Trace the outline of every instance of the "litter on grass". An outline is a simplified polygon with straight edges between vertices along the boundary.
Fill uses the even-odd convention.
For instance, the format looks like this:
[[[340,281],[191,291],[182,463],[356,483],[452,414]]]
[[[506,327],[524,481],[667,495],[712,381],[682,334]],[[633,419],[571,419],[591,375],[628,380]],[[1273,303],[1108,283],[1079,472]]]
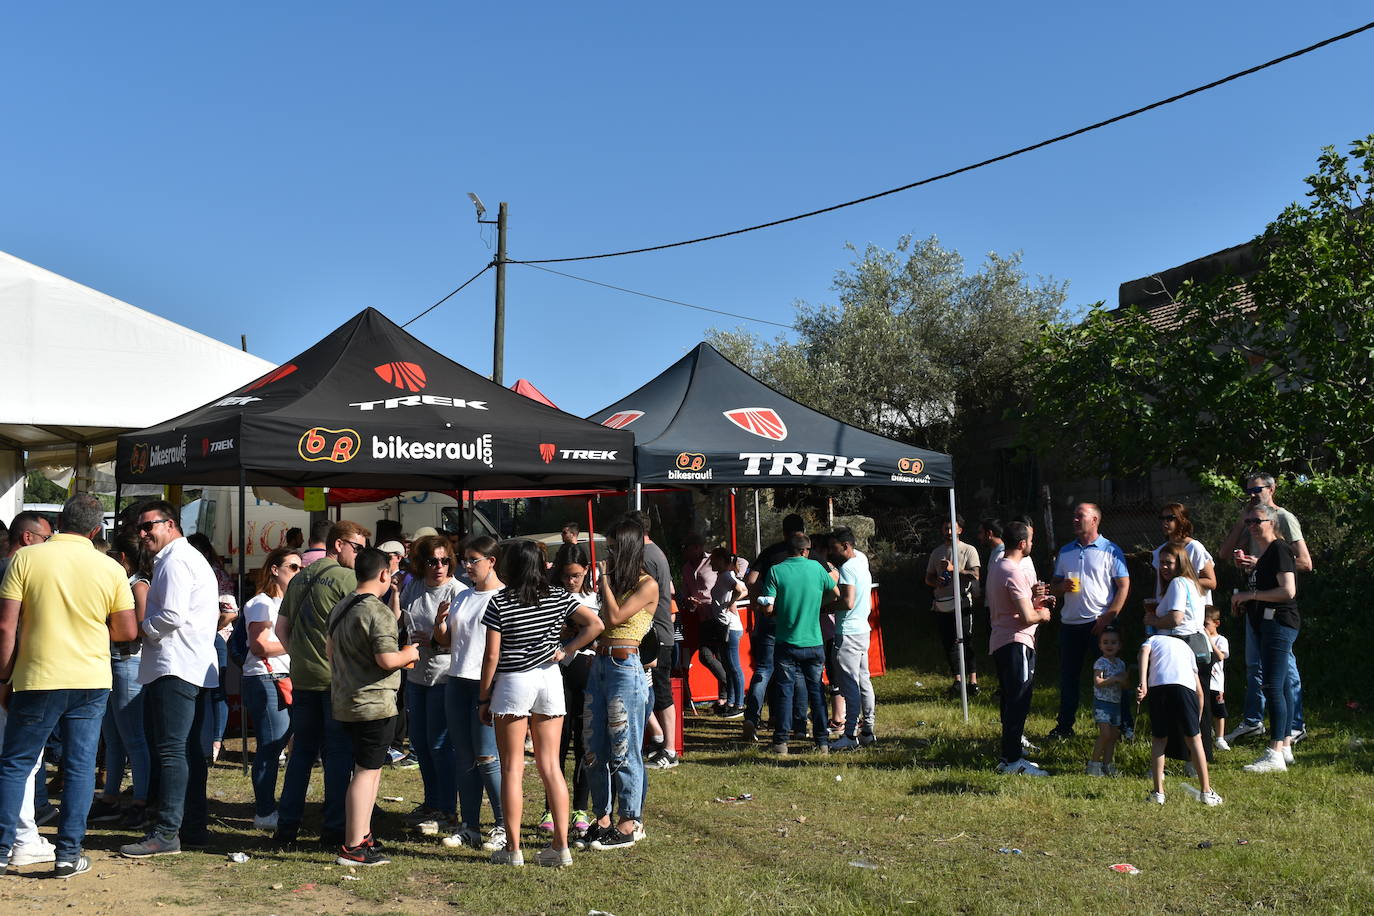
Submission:
[[[946,838],[936,838],[934,842],[951,842],[958,839],[969,838],[966,832],[961,831],[961,832],[953,836]]]
[[[874,870],[879,870],[882,866],[863,860],[852,860],[848,862],[849,866],[863,869]]]
[[[341,880],[348,881],[356,881],[361,880],[358,876],[350,874],[340,876]]]
[[[1001,854],[1023,855],[1023,851],[1018,848],[1000,847],[997,851]]]
[[[404,800],[403,796],[383,796],[381,800],[389,802],[398,803],[405,801]]]
[[[227,860],[233,863],[243,863],[248,862],[250,858],[246,853],[240,852],[231,852],[226,855]]]
[[[1108,866],[1111,870],[1125,874],[1134,875],[1140,874],[1140,869],[1129,863],[1119,863]]]
[[[1213,845],[1212,841],[1208,840],[1203,840],[1205,841],[1200,841],[1197,845],[1197,849],[1210,849]]]
[[[742,794],[724,797],[718,797],[714,798],[714,802],[719,803],[739,803],[752,801],[754,797],[751,793],[742,793]]]

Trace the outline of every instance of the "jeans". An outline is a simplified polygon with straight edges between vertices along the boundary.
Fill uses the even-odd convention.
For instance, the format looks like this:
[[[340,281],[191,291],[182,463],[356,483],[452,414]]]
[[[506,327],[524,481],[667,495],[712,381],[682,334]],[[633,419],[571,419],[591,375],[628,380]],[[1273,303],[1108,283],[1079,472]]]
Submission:
[[[1262,725],[1265,711],[1265,695],[1263,691],[1263,677],[1261,660],[1260,639],[1255,637],[1247,621],[1245,625],[1247,632],[1245,642],[1245,658],[1247,669],[1247,684],[1245,698],[1243,724],[1253,726]],[[1303,711],[1301,680],[1295,656],[1290,653],[1287,665],[1293,683],[1294,699],[1290,714],[1292,731],[1305,729],[1305,719]]]
[[[779,675],[779,710],[789,710],[793,708],[795,692],[803,689],[810,707],[810,718],[815,742],[818,746],[827,743],[827,715],[821,683],[825,655],[823,646],[799,647],[779,642],[776,646],[775,658]],[[774,743],[787,744],[791,730],[787,715],[775,714]]]
[[[7,858],[16,840],[18,819],[27,787],[31,783],[34,766],[55,726],[61,729],[65,762],[61,813],[55,847],[57,862],[75,862],[79,857],[95,786],[96,752],[109,691],[104,688],[20,691],[12,694],[5,728],[4,747],[0,754],[0,853]]]
[[[423,803],[427,808],[451,816],[457,812],[456,764],[453,746],[451,742],[445,705],[445,680],[429,686],[405,680],[405,693],[411,748],[419,763],[424,793]]]
[[[1261,620],[1259,629],[1251,625],[1246,640],[1258,643],[1263,673],[1262,689],[1269,713],[1271,742],[1287,739],[1293,727],[1293,712],[1297,702],[1297,687],[1289,661],[1292,657],[1292,648],[1299,632],[1297,628],[1284,625],[1275,620]]]
[[[190,838],[205,834],[207,822],[206,791],[207,767],[200,740],[206,709],[204,698],[206,688],[189,683],[173,675],[165,675],[144,686],[145,707],[156,712],[147,718],[151,724],[153,760],[159,771],[159,795],[152,833],[170,841],[184,831]]]
[[[481,722],[478,715],[480,681],[449,676],[445,688],[444,703],[450,740],[454,755],[453,769],[460,808],[460,819],[463,824],[476,829],[480,827],[482,795],[485,790],[493,812],[493,822],[499,825],[504,823],[500,797],[502,781],[494,728]]]
[[[252,675],[241,678],[243,707],[251,718],[256,738],[256,747],[252,764],[251,775],[256,816],[265,818],[274,813],[278,807],[276,789],[280,755],[291,734],[290,707],[283,703],[271,677],[267,675]]]
[[[745,720],[757,726],[761,721],[763,703],[771,680],[775,664],[775,636],[771,627],[765,628],[761,626],[755,632],[751,643],[753,671],[745,702]]]
[[[293,692],[290,720],[294,738],[278,804],[279,830],[287,834],[299,828],[304,812],[304,807],[312,770],[317,759],[322,757],[324,774],[323,830],[342,832],[345,828],[345,797],[353,767],[351,742],[339,722],[333,716],[329,691],[297,690]]]
[[[32,769],[32,777],[26,782],[17,819],[15,839],[11,847],[11,856],[23,851],[37,852],[52,845],[39,834],[35,821],[34,784],[41,776],[43,764],[41,753],[35,757]],[[0,752],[4,747],[3,734],[8,715],[4,708],[0,706]]]
[[[643,736],[650,705],[648,679],[637,655],[631,653],[623,660],[608,654],[595,656],[587,685],[586,702],[587,731],[584,761],[593,811],[598,818],[612,813],[612,795],[621,820],[641,820],[647,778],[642,755]]]
[[[202,755],[208,758],[212,755],[214,743],[222,741],[227,725],[229,709],[225,689],[225,670],[227,666],[227,645],[223,637],[216,635],[215,644],[218,657],[218,686],[205,689],[203,702],[207,705],[204,721],[199,731]]]
[[[106,775],[103,791],[105,798],[113,799],[119,795],[126,759],[131,767],[133,796],[136,802],[146,802],[149,796],[151,757],[145,731],[143,687],[137,681],[139,657],[112,659],[112,684],[102,728],[106,749],[105,757]]]
[[[1000,755],[1003,763],[1012,763],[1022,758],[1024,753],[1022,743],[1025,722],[1031,707],[1036,657],[1035,649],[1022,643],[1011,642],[992,652],[1000,683],[1000,708],[1001,730]]]
[[[1060,702],[1056,726],[1063,730],[1072,731],[1080,700],[1082,666],[1091,648],[1095,646],[1096,640],[1092,633],[1093,621],[1079,624],[1061,624],[1059,631],[1060,669]]]
[[[845,700],[844,736],[854,739],[860,730],[866,735],[874,733],[875,697],[869,670],[869,655],[871,631],[856,634],[838,635],[834,638],[837,684]]]
[[[723,659],[726,675],[726,692],[727,704],[734,707],[742,707],[744,703],[744,692],[743,675],[740,660],[740,644],[743,633],[741,630],[729,630]]]

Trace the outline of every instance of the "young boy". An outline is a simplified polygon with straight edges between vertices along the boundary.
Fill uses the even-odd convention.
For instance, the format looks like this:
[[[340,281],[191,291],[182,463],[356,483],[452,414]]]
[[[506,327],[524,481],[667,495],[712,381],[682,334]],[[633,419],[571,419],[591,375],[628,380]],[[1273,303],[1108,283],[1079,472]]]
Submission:
[[[1165,803],[1164,783],[1165,753],[1171,737],[1186,745],[1201,785],[1200,801],[1209,806],[1221,805],[1223,799],[1211,789],[1208,767],[1201,739],[1200,717],[1202,688],[1192,650],[1186,641],[1172,636],[1155,634],[1141,648],[1139,661],[1140,682],[1137,688],[1137,699],[1142,702],[1148,695],[1153,740],[1152,747],[1153,790],[1148,800],[1161,805]]]
[[[1116,776],[1116,769],[1113,763],[1114,750],[1121,733],[1123,689],[1128,686],[1127,666],[1121,657],[1122,641],[1119,631],[1109,626],[1098,638],[1101,655],[1093,665],[1094,685],[1093,718],[1100,732],[1085,770],[1088,775]]]
[[[1212,651],[1212,661],[1209,687],[1211,703],[1214,719],[1215,749],[1220,750],[1231,750],[1230,746],[1224,737],[1227,712],[1224,693],[1224,664],[1229,655],[1229,642],[1219,631],[1221,612],[1219,608],[1209,605],[1206,610],[1204,626]]]
[[[345,802],[345,839],[336,864],[373,866],[389,864],[372,837],[370,821],[379,786],[380,769],[388,760],[389,742],[397,713],[396,695],[400,682],[400,670],[414,664],[419,654],[417,645],[398,646],[397,617],[380,599],[392,586],[389,557],[377,548],[359,550],[353,566],[358,582],[356,591],[333,607],[328,619],[326,651],[331,664],[331,700],[333,713],[349,736],[355,765]]]

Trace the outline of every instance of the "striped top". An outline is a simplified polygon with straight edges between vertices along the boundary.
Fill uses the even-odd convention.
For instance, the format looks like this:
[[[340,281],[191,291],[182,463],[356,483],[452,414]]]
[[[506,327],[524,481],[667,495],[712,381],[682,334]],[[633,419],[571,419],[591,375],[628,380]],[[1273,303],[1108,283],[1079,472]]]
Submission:
[[[514,672],[532,670],[552,661],[553,654],[560,646],[560,632],[565,621],[580,605],[564,588],[553,586],[541,597],[537,606],[522,605],[518,595],[505,588],[492,598],[482,618],[483,625],[501,634],[500,655],[496,671],[501,672]]]

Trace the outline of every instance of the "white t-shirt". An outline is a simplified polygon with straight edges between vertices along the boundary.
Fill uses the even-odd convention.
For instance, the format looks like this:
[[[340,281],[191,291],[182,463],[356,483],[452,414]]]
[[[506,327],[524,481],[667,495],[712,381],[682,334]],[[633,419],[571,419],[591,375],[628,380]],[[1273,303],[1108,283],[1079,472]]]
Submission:
[[[1156,629],[1157,634],[1180,637],[1202,632],[1204,619],[1204,603],[1192,581],[1180,576],[1171,580],[1157,608],[1157,614],[1161,615],[1177,611],[1184,611],[1183,622],[1173,629]]]
[[[1185,550],[1196,573],[1201,574],[1206,565],[1213,562],[1213,558],[1202,543],[1196,539],[1190,539],[1185,545]],[[1152,566],[1156,570],[1155,581],[1154,598],[1162,598],[1161,594],[1158,574],[1160,553],[1164,545],[1160,545],[1152,551]],[[1210,589],[1202,592],[1201,596],[1203,605],[1212,604],[1212,594]]]
[[[1145,644],[1150,648],[1147,683],[1148,688],[1174,684],[1192,689],[1196,687],[1197,675],[1196,660],[1190,647],[1185,641],[1175,637],[1156,634],[1148,639]]]
[[[855,587],[855,604],[852,610],[835,610],[835,634],[841,636],[868,633],[871,629],[869,622],[871,608],[872,578],[867,556],[856,550],[853,557],[844,562],[840,569],[839,585]]]
[[[711,589],[711,605],[708,615],[711,619],[722,620],[727,624],[727,630],[742,631],[743,627],[738,614],[734,609],[736,594],[736,585],[738,581],[732,569],[717,573],[716,579]]]
[[[266,622],[269,642],[279,645],[275,632],[275,625],[282,600],[282,596],[270,597],[264,593],[258,593],[244,605],[243,611],[246,629],[254,623]],[[288,674],[290,670],[290,657],[286,654],[270,657],[266,666],[263,660],[252,651],[252,641],[250,633],[248,654],[243,667],[243,676],[261,676],[271,674]]]
[[[1214,641],[1216,650],[1221,654],[1222,658],[1214,660],[1211,666],[1210,685],[1209,689],[1215,692],[1222,693],[1225,689],[1224,667],[1225,659],[1229,657],[1229,641],[1219,632]]]
[[[482,592],[469,588],[461,591],[451,603],[448,619],[451,639],[449,676],[473,680],[480,680],[486,640],[486,630],[481,621],[492,598],[499,593],[499,588]]]

